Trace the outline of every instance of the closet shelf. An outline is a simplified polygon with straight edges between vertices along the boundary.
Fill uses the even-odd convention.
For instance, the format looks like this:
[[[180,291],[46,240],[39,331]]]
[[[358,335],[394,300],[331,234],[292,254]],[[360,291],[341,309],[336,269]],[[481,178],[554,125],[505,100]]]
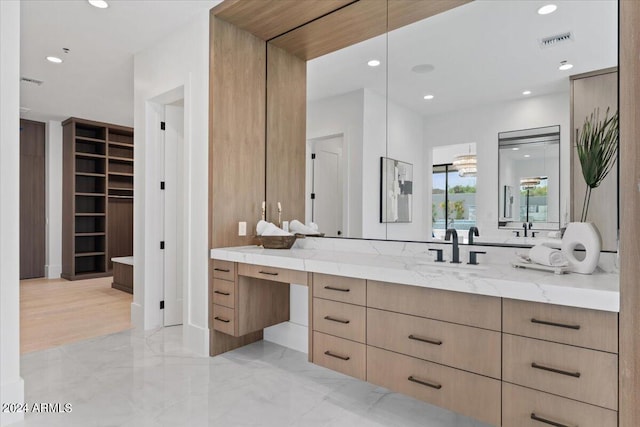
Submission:
[[[133,158],[129,158],[114,156],[109,156],[109,161],[122,162],[128,163],[132,163],[134,160]]]
[[[97,159],[105,159],[106,157],[105,155],[89,153],[81,152],[77,152],[75,153],[76,157],[84,158]]]
[[[84,252],[76,253],[75,256],[76,258],[80,257],[84,257],[95,256],[105,255],[105,252],[103,251],[101,252]]]
[[[88,137],[80,136],[76,136],[76,140],[86,141],[90,142],[105,143],[105,140],[103,139],[99,139]]]
[[[120,142],[108,141],[108,143],[110,146],[114,146],[133,149],[134,148],[133,144],[125,143]]]
[[[103,193],[94,193],[80,192],[76,192],[75,194],[76,196],[93,197],[103,197],[107,194]]]
[[[75,175],[77,176],[96,177],[106,177],[106,174],[97,173],[83,172],[76,172]]]

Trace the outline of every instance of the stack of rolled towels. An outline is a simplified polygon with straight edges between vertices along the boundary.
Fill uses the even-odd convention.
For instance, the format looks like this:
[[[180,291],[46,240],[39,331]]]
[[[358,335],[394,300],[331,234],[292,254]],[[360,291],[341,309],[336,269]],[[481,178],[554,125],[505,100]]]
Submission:
[[[293,220],[290,222],[289,229],[293,232],[299,234],[307,235],[311,235],[318,234],[318,226],[312,222],[309,223],[309,225],[306,225],[297,220]]]
[[[554,267],[562,267],[568,265],[568,261],[562,252],[558,249],[551,247],[544,243],[533,246],[528,254],[531,261],[537,264]]]
[[[256,229],[257,235],[262,236],[291,236],[292,234],[283,230],[272,223],[262,220],[257,223]]]

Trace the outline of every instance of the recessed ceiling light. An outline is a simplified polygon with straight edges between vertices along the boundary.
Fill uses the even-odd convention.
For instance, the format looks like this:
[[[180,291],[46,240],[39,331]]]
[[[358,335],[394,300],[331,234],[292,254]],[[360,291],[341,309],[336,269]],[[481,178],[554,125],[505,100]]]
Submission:
[[[529,158],[531,156],[529,154],[525,154],[524,156],[525,158]]]
[[[521,93],[524,95],[530,95],[531,93],[531,91],[527,90],[526,90]]]
[[[382,63],[379,60],[375,59],[368,61],[368,66],[372,67],[376,67],[380,65]]]
[[[430,100],[434,98],[434,95],[428,94],[429,95],[425,95],[423,98],[423,99],[428,100]]]
[[[51,62],[54,63],[59,64],[63,62],[63,61],[61,58],[53,56],[47,56],[46,59]]]
[[[517,147],[513,147],[512,149],[513,151],[517,151],[521,148]]]
[[[569,63],[565,60],[566,61],[561,61],[561,63],[559,67],[559,70],[566,71],[564,70],[568,70],[574,67],[573,66],[573,65]]]
[[[88,3],[97,8],[104,9],[109,7],[108,3],[104,0],[88,0]]]
[[[433,65],[429,64],[418,64],[420,65],[415,65],[411,70],[416,73],[421,74],[425,74],[433,71],[435,68]]]
[[[538,9],[538,14],[543,15],[551,14],[557,10],[557,6],[554,4],[548,4],[544,6],[543,6]]]

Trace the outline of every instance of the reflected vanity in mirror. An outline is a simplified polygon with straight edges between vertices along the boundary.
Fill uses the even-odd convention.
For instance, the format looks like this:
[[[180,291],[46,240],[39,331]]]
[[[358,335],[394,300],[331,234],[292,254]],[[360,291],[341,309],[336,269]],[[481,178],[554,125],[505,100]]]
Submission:
[[[527,230],[557,230],[560,226],[560,126],[550,126],[539,128],[502,132],[498,133],[499,180],[498,184],[499,210],[499,228],[522,229],[525,223]]]
[[[531,222],[534,230],[556,230],[566,225],[571,217],[575,173],[571,158],[573,114],[581,111],[574,103],[583,103],[578,96],[572,97],[570,77],[617,66],[617,1],[560,0],[552,15],[538,15],[536,5],[528,1],[474,1],[408,25],[391,28],[386,34],[311,60],[307,64],[307,141],[339,135],[343,149],[337,188],[342,188],[342,201],[343,237],[415,241],[431,241],[440,237],[440,231],[452,226],[460,231],[476,225],[480,230],[479,242],[500,243],[514,237],[510,229],[522,229],[522,224]],[[380,157],[409,161],[413,166],[411,222],[380,222]],[[472,183],[466,181],[455,191],[440,182],[446,175],[455,180],[461,177],[454,167],[442,171],[443,163],[452,164],[453,158],[441,162],[434,159],[436,150],[473,144],[478,169]],[[498,133],[545,127],[557,127],[557,141],[537,148],[530,142],[511,142],[511,147],[499,145]],[[542,164],[538,169],[524,169],[524,164],[516,166],[516,152],[524,159],[525,147],[530,150],[529,165]],[[509,163],[520,170],[518,176],[507,177],[502,170]],[[389,20],[398,2],[388,1]],[[307,221],[311,220],[311,199],[307,197]],[[410,2],[416,6],[433,2]],[[612,233],[614,245],[616,224]]]

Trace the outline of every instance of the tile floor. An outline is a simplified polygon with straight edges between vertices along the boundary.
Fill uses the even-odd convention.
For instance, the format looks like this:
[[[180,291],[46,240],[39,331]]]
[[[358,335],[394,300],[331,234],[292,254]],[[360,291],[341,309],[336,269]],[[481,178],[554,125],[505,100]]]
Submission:
[[[25,399],[27,403],[72,403],[72,411],[68,413],[29,413],[18,426],[122,426],[141,427],[172,426],[358,426],[480,427],[484,425],[450,412],[308,363],[307,355],[269,342],[262,341],[213,358],[192,355],[182,349],[181,327],[172,327],[142,334],[131,330],[27,354],[22,357],[22,374],[25,381]]]

